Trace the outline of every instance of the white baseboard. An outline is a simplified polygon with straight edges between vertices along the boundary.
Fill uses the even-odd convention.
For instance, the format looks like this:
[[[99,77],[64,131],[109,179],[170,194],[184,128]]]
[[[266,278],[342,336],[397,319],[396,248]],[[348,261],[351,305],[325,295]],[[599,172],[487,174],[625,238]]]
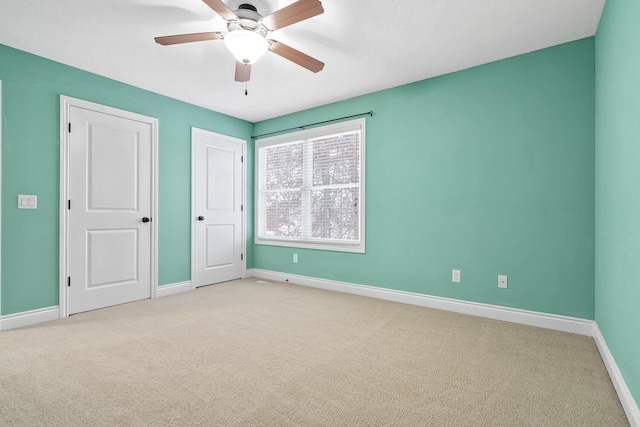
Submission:
[[[616,363],[614,358],[609,349],[604,338],[596,323],[594,326],[594,339],[613,384],[630,423],[631,427],[640,427],[640,410],[631,393]]]
[[[59,319],[60,312],[58,305],[49,307],[33,310],[7,315],[0,317],[0,331],[14,329],[38,323]]]
[[[191,281],[186,281],[167,285],[159,286],[156,292],[156,297],[163,297],[180,293],[187,292],[192,290],[192,285]]]
[[[427,295],[348,283],[259,269],[251,269],[247,271],[247,277],[257,277],[273,281],[287,282],[300,285],[364,296],[459,313],[567,332],[593,337],[630,423],[631,427],[640,427],[640,413],[638,406],[626,384],[612,355],[595,321],[564,316],[464,301]]]
[[[38,323],[59,319],[59,305],[23,312],[2,316],[0,316],[0,331],[14,329]],[[162,297],[193,290],[190,281],[182,282],[158,287],[156,297]]]
[[[459,313],[549,329],[589,336],[593,336],[594,321],[571,317],[537,312],[459,300],[422,294],[348,283],[259,269],[251,269],[247,271],[249,277],[258,277],[281,282],[287,281],[295,284],[392,301],[419,306],[444,310]]]

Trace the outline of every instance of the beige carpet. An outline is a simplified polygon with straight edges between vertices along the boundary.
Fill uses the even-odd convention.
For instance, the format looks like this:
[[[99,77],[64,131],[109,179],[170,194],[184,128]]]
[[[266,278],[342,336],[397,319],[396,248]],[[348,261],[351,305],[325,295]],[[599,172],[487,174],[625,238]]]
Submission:
[[[628,424],[592,338],[281,283],[257,283],[254,278],[201,288],[189,293],[108,308],[26,328],[0,333],[0,426],[463,426],[616,426]]]

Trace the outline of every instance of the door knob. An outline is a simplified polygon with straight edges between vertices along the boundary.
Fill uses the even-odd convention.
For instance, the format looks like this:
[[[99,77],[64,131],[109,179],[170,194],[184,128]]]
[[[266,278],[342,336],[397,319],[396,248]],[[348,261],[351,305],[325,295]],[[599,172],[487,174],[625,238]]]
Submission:
[[[205,219],[204,216],[198,216],[198,221],[203,221]]]
[[[142,220],[143,223],[147,223],[151,221],[152,220],[148,217],[143,217]]]

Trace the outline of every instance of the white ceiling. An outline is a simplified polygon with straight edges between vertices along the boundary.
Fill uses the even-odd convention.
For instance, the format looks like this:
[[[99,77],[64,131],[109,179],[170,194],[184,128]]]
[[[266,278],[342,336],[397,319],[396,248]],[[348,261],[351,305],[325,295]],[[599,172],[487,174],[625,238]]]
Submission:
[[[269,52],[253,66],[248,96],[244,96],[244,84],[234,81],[235,62],[222,41],[210,41],[162,47],[153,41],[154,36],[211,31],[226,31],[226,23],[200,0],[1,0],[0,5],[0,43],[174,98],[253,122],[452,72],[501,59],[594,35],[605,0],[321,0],[326,13],[274,32],[270,36],[325,62],[324,70],[315,74]],[[260,9],[271,12],[290,4],[294,0],[248,0]],[[243,2],[231,0],[232,5]]]

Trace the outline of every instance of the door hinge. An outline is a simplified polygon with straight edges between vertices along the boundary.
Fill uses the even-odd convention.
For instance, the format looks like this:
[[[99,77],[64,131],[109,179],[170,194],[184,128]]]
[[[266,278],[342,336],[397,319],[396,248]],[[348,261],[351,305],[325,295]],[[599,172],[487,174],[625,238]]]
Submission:
[[[241,205],[241,213],[243,210],[243,205]]]
[[[68,208],[70,211],[71,206],[71,202],[69,198],[68,203]]]
[[[69,121],[68,126],[68,132],[71,133],[71,124]]]
[[[243,160],[244,156],[241,156],[241,163],[243,163]]]
[[[68,276],[67,285],[69,288],[71,285],[71,281],[70,276]]]
[[[243,259],[243,255],[245,254],[241,254],[241,262]]]

